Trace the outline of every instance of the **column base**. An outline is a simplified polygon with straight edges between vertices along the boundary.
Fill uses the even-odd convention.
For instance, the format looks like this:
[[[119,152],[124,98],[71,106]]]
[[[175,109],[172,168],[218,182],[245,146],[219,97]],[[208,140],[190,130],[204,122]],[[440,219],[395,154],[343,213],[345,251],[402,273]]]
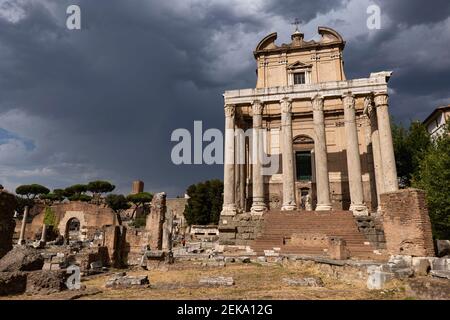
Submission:
[[[283,205],[281,209],[283,211],[295,211],[297,210],[297,206],[295,205],[289,204],[285,204],[287,205]]]
[[[315,211],[331,211],[332,209],[332,208],[331,204],[317,204]]]
[[[254,215],[263,215],[266,211],[267,213],[267,205],[266,207],[265,203],[253,203],[251,209],[251,214]]]
[[[221,216],[235,216],[237,214],[237,210],[235,205],[233,204],[229,205],[224,205],[221,214]]]
[[[349,210],[352,211],[354,216],[367,216],[369,215],[369,211],[366,205],[362,204],[352,204]]]

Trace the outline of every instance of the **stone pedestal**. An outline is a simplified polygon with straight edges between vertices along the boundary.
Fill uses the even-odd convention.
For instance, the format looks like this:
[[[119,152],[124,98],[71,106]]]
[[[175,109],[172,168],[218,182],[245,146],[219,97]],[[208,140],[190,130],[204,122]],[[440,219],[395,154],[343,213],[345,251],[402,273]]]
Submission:
[[[292,101],[286,98],[280,101],[281,106],[282,128],[282,148],[283,186],[283,200],[282,211],[293,211],[297,209],[295,195],[295,191],[293,151],[292,117]]]
[[[350,210],[356,215],[368,215],[368,210],[364,202],[362,180],[359,147],[358,137],[356,124],[355,107],[355,100],[352,94],[349,93],[343,96],[344,109],[345,131],[347,142],[347,163],[349,184],[351,203]]]

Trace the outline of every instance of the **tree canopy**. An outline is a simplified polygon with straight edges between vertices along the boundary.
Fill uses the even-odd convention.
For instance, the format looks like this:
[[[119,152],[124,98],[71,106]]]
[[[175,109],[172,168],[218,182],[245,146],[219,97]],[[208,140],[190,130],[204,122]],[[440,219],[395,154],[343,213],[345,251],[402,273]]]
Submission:
[[[107,206],[117,213],[119,213],[130,208],[131,206],[128,201],[126,197],[123,195],[113,194],[109,194],[106,198],[106,202]]]
[[[38,196],[47,194],[51,191],[49,189],[41,185],[37,184],[32,184],[28,185],[22,185],[16,188],[16,194],[23,196],[24,196],[28,199],[34,200]]]
[[[413,121],[407,129],[394,123],[392,131],[398,178],[400,178],[400,184],[404,187],[410,187],[412,176],[419,167],[419,164],[423,158],[431,144],[430,136],[425,126],[420,121]]]
[[[94,195],[111,192],[115,189],[115,185],[114,185],[107,181],[103,181],[99,180],[97,181],[93,181],[88,183],[87,186],[87,191],[89,191],[93,193]]]
[[[185,216],[186,220],[189,225],[198,224],[202,225],[217,224],[219,220],[223,202],[223,182],[219,180],[212,180],[192,185],[186,190],[189,197],[185,210]]]
[[[412,178],[412,186],[416,188],[422,189],[427,192],[427,200],[434,236],[439,239],[450,239],[450,120],[447,124],[445,133],[430,145],[420,160]]]

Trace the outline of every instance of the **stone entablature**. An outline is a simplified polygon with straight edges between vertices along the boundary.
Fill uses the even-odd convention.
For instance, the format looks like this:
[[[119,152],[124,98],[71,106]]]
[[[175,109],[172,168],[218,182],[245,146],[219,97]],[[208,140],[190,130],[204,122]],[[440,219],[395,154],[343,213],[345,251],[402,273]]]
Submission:
[[[254,100],[258,100],[264,103],[271,102],[278,102],[287,96],[294,100],[311,100],[319,91],[322,98],[340,98],[346,93],[350,91],[356,96],[366,96],[372,93],[383,93],[387,94],[388,90],[388,82],[393,72],[384,71],[386,72],[371,73],[369,78],[365,78],[352,80],[337,81],[313,84],[298,85],[279,87],[273,87],[250,89],[231,90],[224,93],[224,100],[226,105],[232,105],[251,104]]]

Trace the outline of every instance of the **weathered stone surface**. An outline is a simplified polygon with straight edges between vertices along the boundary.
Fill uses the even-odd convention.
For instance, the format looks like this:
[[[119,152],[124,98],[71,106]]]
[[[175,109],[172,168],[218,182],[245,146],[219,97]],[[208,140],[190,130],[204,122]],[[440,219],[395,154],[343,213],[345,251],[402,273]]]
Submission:
[[[251,261],[251,259],[249,257],[245,256],[243,257],[237,257],[236,260],[241,263],[250,263]]]
[[[447,263],[447,259],[445,258],[436,258],[438,259],[433,259],[432,264],[432,270],[437,271],[450,271],[450,267]]]
[[[224,260],[225,263],[233,263],[235,262],[235,258],[233,257],[225,257]]]
[[[429,260],[426,258],[413,258],[412,264],[412,268],[416,276],[426,276],[431,269],[431,266]]]
[[[59,292],[64,290],[67,288],[65,282],[67,275],[65,271],[59,270],[61,271],[41,271],[31,272],[27,273],[27,280],[26,293],[31,294],[49,294]]]
[[[369,276],[367,280],[367,288],[370,290],[380,290],[384,288],[385,284],[394,278],[394,273],[384,272],[380,270],[378,270],[376,266],[375,268],[368,268]]]
[[[2,258],[6,253],[12,249],[12,238],[14,233],[15,223],[13,218],[14,214],[14,210],[16,205],[16,200],[14,196],[0,188],[0,258]]]
[[[25,273],[21,272],[0,272],[0,296],[3,296],[19,294],[25,292],[27,283],[27,277]]]
[[[445,279],[423,278],[416,278],[408,280],[406,292],[409,296],[420,299],[427,300],[448,300],[450,296],[450,288],[449,281]]]
[[[146,229],[149,231],[150,239],[149,245],[151,250],[162,250],[163,232],[163,226],[165,219],[167,207],[166,206],[166,193],[157,193],[153,198],[150,208],[150,213],[147,218],[146,225]]]
[[[436,242],[436,246],[437,256],[439,257],[450,256],[450,240],[437,240]]]
[[[292,286],[311,287],[323,287],[324,285],[323,281],[319,278],[313,277],[309,277],[305,278],[298,278],[294,279],[290,278],[283,278],[282,281],[286,284]]]
[[[328,240],[328,253],[331,259],[341,260],[345,260],[349,258],[349,251],[348,251],[346,242],[344,239],[337,237],[329,237]]]
[[[117,273],[107,281],[105,286],[108,288],[128,288],[135,287],[146,286],[150,284],[148,277],[148,276],[145,275],[141,276],[127,276],[126,273]]]
[[[450,280],[450,271],[438,270],[433,270],[429,273],[434,277],[448,279]],[[450,284],[449,285],[450,287]]]
[[[233,278],[231,277],[224,277],[220,276],[218,277],[205,277],[200,279],[199,282],[200,285],[215,286],[233,286],[235,283]]]
[[[18,246],[13,249],[6,254],[0,261],[0,272],[26,271],[30,271],[41,270],[44,264],[44,260],[39,251],[33,248]]]

